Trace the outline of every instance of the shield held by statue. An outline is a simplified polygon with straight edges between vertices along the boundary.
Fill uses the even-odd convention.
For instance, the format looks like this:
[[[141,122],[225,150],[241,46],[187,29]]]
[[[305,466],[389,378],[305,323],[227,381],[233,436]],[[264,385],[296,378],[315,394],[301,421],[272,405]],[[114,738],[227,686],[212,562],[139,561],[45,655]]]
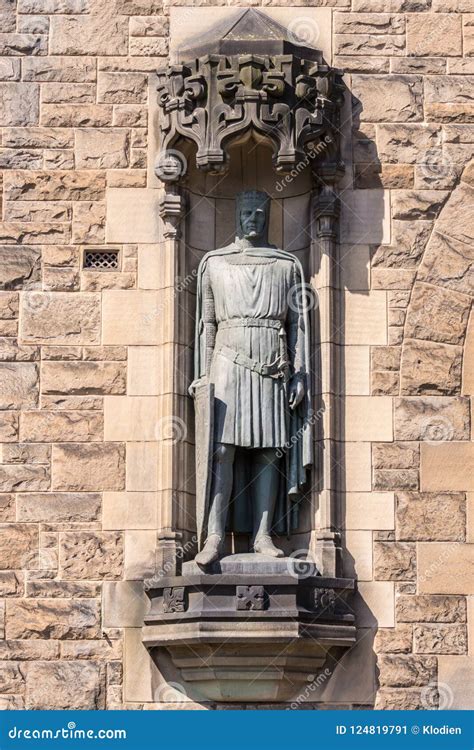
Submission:
[[[196,520],[198,548],[201,549],[206,539],[207,523],[209,511],[212,474],[213,451],[214,413],[214,384],[208,382],[207,378],[203,378],[196,384],[194,392],[195,425],[196,485]]]

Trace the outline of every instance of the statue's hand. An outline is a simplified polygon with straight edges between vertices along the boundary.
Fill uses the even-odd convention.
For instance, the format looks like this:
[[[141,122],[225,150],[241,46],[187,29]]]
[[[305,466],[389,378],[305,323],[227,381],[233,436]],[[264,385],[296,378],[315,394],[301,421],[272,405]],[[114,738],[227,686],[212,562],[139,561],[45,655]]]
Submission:
[[[290,382],[289,389],[289,405],[291,410],[295,410],[300,403],[303,399],[305,394],[305,386],[303,381],[300,377],[296,377]]]
[[[195,394],[196,388],[199,382],[199,379],[194,379],[196,380],[193,380],[188,389],[189,396],[190,395],[193,399],[195,396]]]
[[[208,382],[206,376],[204,376],[193,380],[188,389],[188,392],[191,397],[194,398],[196,393],[196,389],[200,386],[205,384]]]

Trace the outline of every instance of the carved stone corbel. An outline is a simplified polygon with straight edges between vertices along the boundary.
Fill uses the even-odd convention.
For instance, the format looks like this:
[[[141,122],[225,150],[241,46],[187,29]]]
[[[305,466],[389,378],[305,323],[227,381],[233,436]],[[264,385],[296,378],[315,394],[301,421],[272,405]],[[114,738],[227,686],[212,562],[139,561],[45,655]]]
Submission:
[[[181,235],[181,229],[180,227],[181,219],[184,213],[185,201],[178,188],[167,184],[164,196],[160,201],[159,210],[160,216],[163,221],[163,236],[167,239],[179,239]]]

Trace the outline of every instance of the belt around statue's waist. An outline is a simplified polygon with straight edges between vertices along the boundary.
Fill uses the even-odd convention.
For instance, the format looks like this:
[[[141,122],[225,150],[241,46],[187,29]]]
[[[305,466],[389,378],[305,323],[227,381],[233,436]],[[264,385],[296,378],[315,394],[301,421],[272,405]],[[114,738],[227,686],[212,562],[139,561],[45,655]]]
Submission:
[[[238,352],[230,347],[224,345],[215,347],[214,353],[219,354],[234,363],[252,371],[264,377],[269,377],[278,379],[281,378],[286,382],[289,377],[290,369],[289,362],[280,356],[276,358],[274,362],[268,363],[262,363],[249,357],[242,353]]]
[[[276,329],[283,332],[285,331],[283,322],[281,320],[265,318],[232,318],[218,322],[218,330],[221,330],[238,327],[259,327]]]

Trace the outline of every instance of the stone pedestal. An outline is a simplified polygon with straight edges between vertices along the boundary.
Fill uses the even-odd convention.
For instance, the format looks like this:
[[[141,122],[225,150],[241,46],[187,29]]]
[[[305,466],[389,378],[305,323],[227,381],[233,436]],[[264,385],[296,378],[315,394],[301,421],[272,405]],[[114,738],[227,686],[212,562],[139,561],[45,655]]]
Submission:
[[[157,655],[163,648],[168,652],[188,694],[196,701],[278,702],[295,699],[323,668],[331,655],[336,658],[355,643],[354,618],[348,600],[354,589],[354,581],[350,579],[320,577],[309,563],[289,559],[277,560],[267,557],[257,562],[256,555],[238,555],[221,560],[217,565],[221,571],[214,573],[200,572],[195,563],[184,563],[182,576],[147,580],[144,586],[151,601],[150,609],[144,620],[143,643]]]

